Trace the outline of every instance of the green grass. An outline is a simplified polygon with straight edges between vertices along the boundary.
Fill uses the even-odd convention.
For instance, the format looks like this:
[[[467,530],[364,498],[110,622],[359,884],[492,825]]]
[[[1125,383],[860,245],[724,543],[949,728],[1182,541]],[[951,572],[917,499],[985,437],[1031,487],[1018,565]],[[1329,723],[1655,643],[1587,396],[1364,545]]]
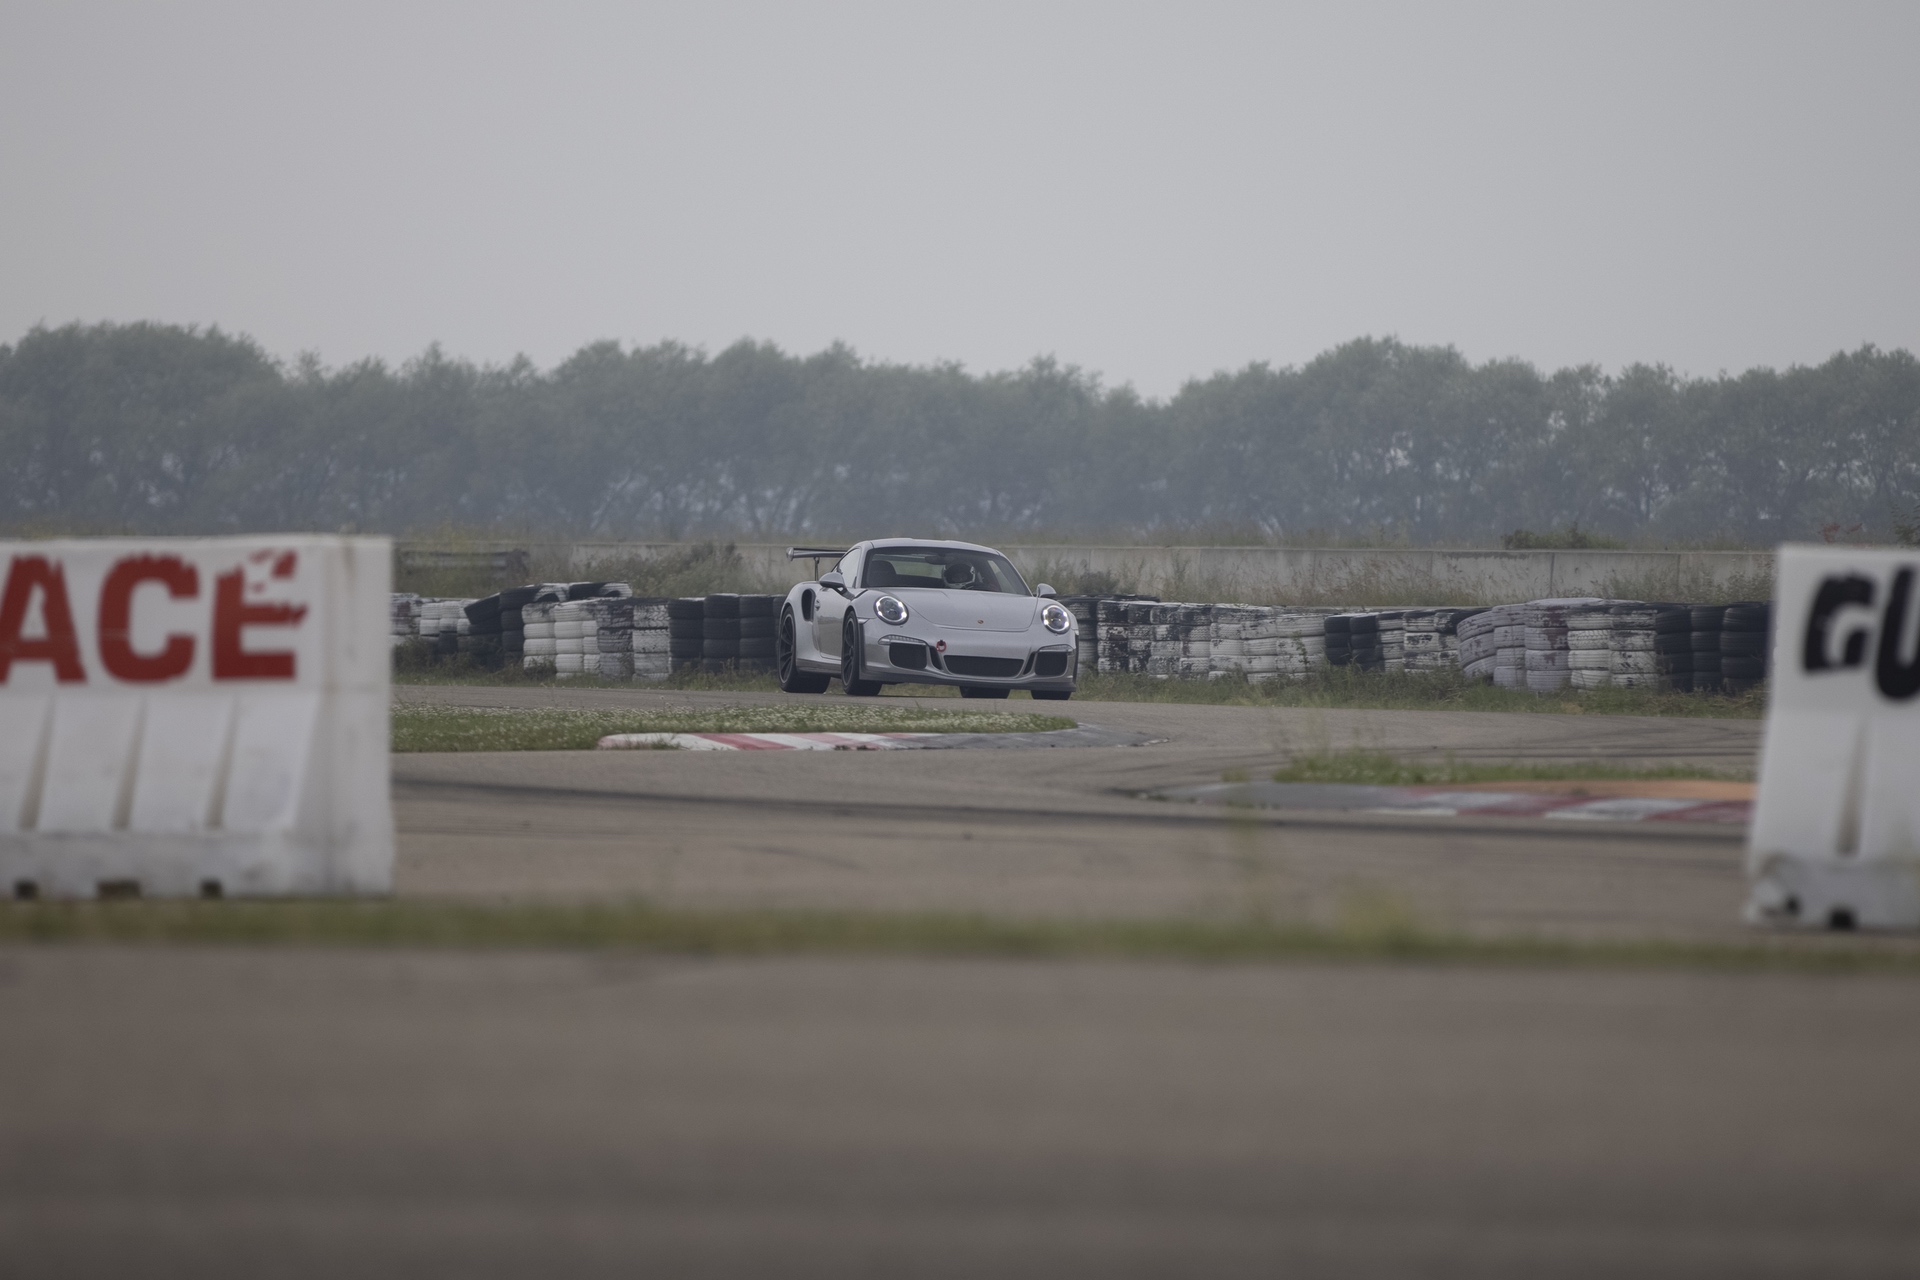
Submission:
[[[1344,668],[1319,668],[1304,679],[1248,683],[1237,679],[1198,680],[1162,679],[1132,674],[1081,674],[1075,700],[1303,707],[1330,709],[1455,710],[1603,715],[1635,715],[1763,719],[1766,709],[1764,684],[1737,696],[1628,689],[1566,690],[1547,695],[1496,687],[1452,671],[1393,673]]]
[[[1538,764],[1494,764],[1464,763],[1449,759],[1436,763],[1410,763],[1378,750],[1317,751],[1296,756],[1272,775],[1274,781],[1402,786],[1459,784],[1489,782],[1626,779],[1709,779],[1740,780],[1723,771],[1687,766],[1667,766],[1651,769],[1638,769],[1600,763]]]
[[[1221,962],[1336,961],[1565,967],[1920,974],[1920,951],[1874,938],[1759,936],[1747,943],[1618,942],[1479,937],[1424,928],[1399,911],[1355,911],[1331,927],[1243,921],[1021,921],[962,914],[748,910],[700,911],[659,908],[643,902],[580,906],[295,900],[291,901],[15,903],[0,905],[0,943],[198,944],[379,947],[614,949],[705,956],[824,954],[971,957],[1167,959]]]
[[[1037,732],[1074,728],[1074,720],[1048,715],[893,707],[849,699],[843,703],[806,703],[669,711],[542,708],[512,709],[400,705],[392,710],[392,751],[405,752],[580,750],[593,749],[601,736],[617,733],[858,732],[932,732],[936,733]]]

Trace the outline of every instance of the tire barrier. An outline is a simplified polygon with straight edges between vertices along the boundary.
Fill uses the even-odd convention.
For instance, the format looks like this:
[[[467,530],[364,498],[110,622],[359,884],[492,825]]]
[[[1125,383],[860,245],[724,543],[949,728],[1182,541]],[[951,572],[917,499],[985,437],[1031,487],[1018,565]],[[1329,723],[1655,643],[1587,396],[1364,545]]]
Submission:
[[[722,595],[673,599],[661,597],[635,598],[626,582],[529,583],[482,599],[439,600],[395,593],[390,608],[391,641],[395,646],[417,640],[437,656],[465,655],[480,667],[513,666],[566,679],[585,677],[607,680],[663,680],[676,671],[772,670],[774,613],[782,597],[770,595]]]
[[[1137,595],[1059,597],[1075,620],[1078,670],[1169,679],[1302,679],[1317,668],[1341,666],[1391,673],[1459,671],[1469,678],[1540,693],[1613,687],[1740,693],[1766,678],[1770,657],[1771,604],[1694,605],[1577,597],[1469,608],[1439,607],[1369,610],[1164,601]],[[532,584],[480,600],[439,600],[396,593],[389,609],[393,644],[416,638],[437,654],[468,653],[477,664],[516,663],[567,678],[658,680],[678,672],[772,671],[779,595],[726,593],[680,598],[634,598],[624,582]]]

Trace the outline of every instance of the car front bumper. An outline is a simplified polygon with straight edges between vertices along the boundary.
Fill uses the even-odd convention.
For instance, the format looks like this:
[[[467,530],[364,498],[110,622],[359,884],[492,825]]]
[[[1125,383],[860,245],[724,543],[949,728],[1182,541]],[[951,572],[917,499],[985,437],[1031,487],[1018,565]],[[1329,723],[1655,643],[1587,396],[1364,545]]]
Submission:
[[[1057,636],[1049,632],[1043,640],[1027,633],[971,634],[960,640],[896,630],[879,631],[867,625],[862,647],[862,678],[883,682],[1072,691],[1076,677],[1076,650],[1072,634]]]

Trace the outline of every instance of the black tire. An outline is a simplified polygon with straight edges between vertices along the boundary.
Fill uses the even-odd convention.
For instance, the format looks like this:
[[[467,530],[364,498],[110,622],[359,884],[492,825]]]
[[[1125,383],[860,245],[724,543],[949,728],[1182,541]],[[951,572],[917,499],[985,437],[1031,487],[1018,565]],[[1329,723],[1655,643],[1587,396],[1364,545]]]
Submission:
[[[1758,631],[1723,631],[1721,635],[1720,651],[1727,656],[1751,656],[1756,657],[1764,653],[1766,648],[1767,633]]]
[[[775,647],[775,658],[780,687],[785,692],[797,694],[823,694],[830,686],[831,676],[805,671],[797,666],[797,630],[791,607],[782,612]]]
[[[1073,691],[1069,690],[1033,690],[1031,696],[1037,700],[1062,701],[1070,699]]]
[[[986,699],[1005,699],[1009,697],[1011,690],[1004,687],[964,686],[959,686],[961,698]]]
[[[860,679],[861,661],[858,620],[850,616],[843,621],[842,635],[841,674],[843,690],[847,696],[862,697],[878,696],[884,686],[879,682]]]

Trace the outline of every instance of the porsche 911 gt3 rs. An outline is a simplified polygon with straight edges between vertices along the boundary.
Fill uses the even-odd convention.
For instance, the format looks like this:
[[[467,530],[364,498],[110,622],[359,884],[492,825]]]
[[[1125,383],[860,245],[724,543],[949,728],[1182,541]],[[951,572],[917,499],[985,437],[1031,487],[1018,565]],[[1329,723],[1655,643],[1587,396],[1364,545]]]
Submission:
[[[790,547],[789,559],[834,560],[832,570],[790,589],[776,622],[776,654],[781,687],[788,692],[819,693],[837,676],[850,696],[873,696],[890,683],[957,685],[964,697],[1004,698],[1014,689],[1028,689],[1035,698],[1063,700],[1072,696],[1076,677],[1076,621],[1045,583],[1030,589],[1008,558],[991,548],[962,542],[897,538],[864,542],[848,548]]]

